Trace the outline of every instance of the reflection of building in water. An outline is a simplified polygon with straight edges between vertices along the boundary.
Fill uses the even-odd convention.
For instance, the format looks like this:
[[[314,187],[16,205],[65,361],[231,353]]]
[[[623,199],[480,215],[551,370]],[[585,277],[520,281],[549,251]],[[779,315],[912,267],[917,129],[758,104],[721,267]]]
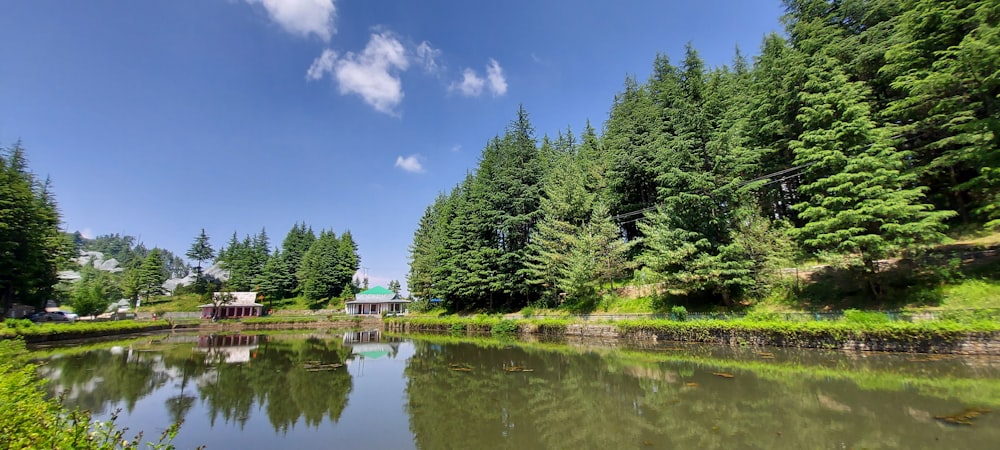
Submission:
[[[349,331],[344,334],[343,341],[344,345],[350,348],[352,355],[356,358],[376,359],[387,356],[394,358],[398,351],[399,343],[402,339],[396,338],[383,337],[380,330],[373,329],[371,330]]]
[[[251,358],[252,351],[257,349],[261,336],[255,335],[204,335],[198,337],[197,350],[208,353],[212,357],[217,357],[221,358],[221,362],[230,363],[239,363],[248,362]]]

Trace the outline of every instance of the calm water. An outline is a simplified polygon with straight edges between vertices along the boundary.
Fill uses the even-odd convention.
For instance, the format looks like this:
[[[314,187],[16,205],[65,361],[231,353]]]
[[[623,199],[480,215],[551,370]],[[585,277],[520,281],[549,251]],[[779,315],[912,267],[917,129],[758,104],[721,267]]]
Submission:
[[[120,409],[119,423],[152,436],[177,419],[186,421],[174,443],[180,448],[209,448],[468,449],[491,448],[542,449],[632,448],[821,449],[899,448],[1000,449],[1000,359],[729,348],[672,344],[637,346],[588,342],[513,342],[444,337],[388,338],[376,332],[339,332],[310,335],[287,334],[222,336],[164,335],[127,341],[38,350],[51,393],[65,392],[67,404],[91,410],[101,419]],[[934,418],[959,413],[971,407],[992,410],[958,426]]]

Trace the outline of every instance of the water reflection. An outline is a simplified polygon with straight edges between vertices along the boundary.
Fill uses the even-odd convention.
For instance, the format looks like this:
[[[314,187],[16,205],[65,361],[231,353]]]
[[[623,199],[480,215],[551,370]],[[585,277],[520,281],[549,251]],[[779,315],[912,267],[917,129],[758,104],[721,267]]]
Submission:
[[[178,449],[207,444],[212,448],[577,448],[990,448],[1000,440],[1000,411],[972,417],[972,425],[948,425],[934,416],[962,413],[969,407],[997,410],[1000,405],[1000,359],[739,348],[675,344],[595,345],[591,343],[521,343],[441,337],[400,338],[383,336],[377,329],[312,335],[180,335],[94,348],[66,348],[51,351],[40,371],[53,395],[66,390],[68,403],[104,414],[123,407],[122,424],[152,433],[178,419],[187,421],[177,439]]]
[[[933,419],[938,414],[961,411],[967,403],[985,404],[992,409],[1000,404],[997,388],[999,372],[996,359],[966,364],[965,359],[945,358],[915,365],[907,355],[871,355],[862,358],[837,352],[772,351],[736,350],[706,346],[653,347],[640,351],[569,351],[562,349],[510,346],[503,348],[464,342],[418,341],[406,372],[411,429],[420,448],[957,448],[992,448],[1000,439],[998,415],[981,416],[974,427],[955,427]],[[512,372],[513,367],[530,369]]]
[[[225,423],[234,423],[243,428],[252,415],[263,410],[275,431],[286,432],[300,422],[315,428],[327,418],[335,423],[344,409],[352,386],[351,377],[346,370],[308,371],[304,367],[308,361],[342,364],[350,357],[350,350],[338,339],[310,336],[281,337],[248,335],[194,336],[177,335],[151,345],[141,344],[53,357],[40,368],[41,375],[51,380],[47,388],[52,395],[65,391],[68,405],[92,410],[99,415],[107,413],[112,405],[132,412],[137,401],[164,387],[172,394],[163,402],[170,421],[183,420],[198,400],[206,411],[211,426],[221,419]]]

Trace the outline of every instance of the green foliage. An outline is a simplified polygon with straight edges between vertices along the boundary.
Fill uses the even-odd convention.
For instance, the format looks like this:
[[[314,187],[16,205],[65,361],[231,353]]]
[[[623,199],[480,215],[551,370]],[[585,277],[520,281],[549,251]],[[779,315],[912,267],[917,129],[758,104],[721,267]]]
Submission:
[[[843,311],[843,320],[848,323],[867,327],[872,326],[876,326],[889,323],[890,319],[885,313],[876,311],[862,311],[855,309],[848,309]]]
[[[997,100],[1000,64],[1000,10],[989,0],[927,0],[844,2],[826,0],[786,0],[785,35],[767,35],[752,68],[738,50],[730,66],[708,68],[690,45],[678,65],[658,53],[646,83],[631,75],[613,100],[601,137],[588,124],[579,142],[570,131],[536,142],[523,108],[504,134],[487,142],[478,167],[449,194],[439,196],[421,219],[411,247],[410,287],[416,298],[443,298],[450,311],[515,310],[529,303],[585,311],[598,307],[614,309],[610,302],[599,303],[603,286],[633,268],[656,274],[663,287],[689,305],[708,308],[720,304],[733,308],[776,292],[790,292],[773,273],[797,251],[828,254],[847,261],[863,289],[845,294],[865,306],[907,295],[905,286],[923,283],[925,266],[897,280],[885,276],[886,259],[912,256],[942,239],[942,231],[956,219],[990,227],[1000,222],[1000,105]],[[842,292],[813,293],[824,297]]]
[[[85,449],[138,449],[143,442],[142,432],[131,439],[126,438],[126,429],[116,427],[114,415],[109,422],[94,421],[89,411],[68,410],[57,400],[47,399],[42,387],[43,382],[37,379],[35,365],[25,364],[27,352],[23,341],[19,340],[0,341],[0,396],[3,406],[0,411],[0,448],[62,448]],[[180,423],[176,423],[166,429],[157,442],[146,443],[150,448],[163,449],[173,449],[171,442],[178,432]]]
[[[688,311],[685,307],[680,305],[676,305],[671,308],[670,313],[671,311],[671,316],[674,320],[683,321],[687,320],[688,315]]]
[[[148,300],[155,295],[161,295],[165,293],[163,285],[167,278],[164,272],[164,261],[161,256],[159,249],[152,249],[143,261],[138,270],[138,288],[137,295],[143,297]]]
[[[158,330],[169,328],[169,324],[161,322],[140,322],[127,320],[119,321],[97,322],[78,321],[72,324],[62,323],[44,323],[31,326],[12,328],[0,329],[0,339],[8,339],[23,335],[29,342],[39,339],[67,339],[93,337],[99,336]]]
[[[8,328],[13,329],[31,327],[35,323],[28,319],[6,319],[3,324]]]
[[[186,254],[187,257],[198,262],[195,268],[195,281],[193,287],[193,293],[204,293],[209,292],[209,285],[203,274],[202,263],[211,260],[215,257],[215,252],[210,243],[209,238],[203,227],[201,233],[197,236]]]
[[[903,172],[907,153],[893,148],[886,130],[877,128],[864,101],[865,88],[861,83],[850,82],[829,57],[819,56],[810,69],[808,82],[802,96],[806,105],[799,117],[806,129],[795,144],[796,163],[809,165],[807,182],[801,190],[808,195],[806,201],[795,206],[806,223],[793,233],[806,247],[815,250],[831,250],[859,256],[874,297],[882,296],[882,283],[877,277],[879,270],[878,260],[897,254],[900,250],[937,242],[944,238],[942,221],[954,214],[946,211],[932,211],[932,206],[923,202],[923,189],[912,186],[913,176]]]
[[[360,258],[357,253],[357,248],[348,230],[339,239],[333,231],[322,230],[317,239],[310,247],[303,257],[297,275],[298,281],[304,296],[314,301],[326,298],[332,298],[341,294],[346,286],[350,286],[351,281],[360,264]]]
[[[9,148],[0,148],[0,275],[0,308],[5,309],[15,301],[40,306],[51,296],[53,287],[58,281],[56,275],[59,266],[67,260],[72,247],[59,229],[60,216],[48,180],[40,181],[29,171],[25,152],[19,141]]]
[[[513,320],[500,320],[493,324],[490,331],[492,335],[497,336],[509,336],[517,333],[519,327],[517,322]]]

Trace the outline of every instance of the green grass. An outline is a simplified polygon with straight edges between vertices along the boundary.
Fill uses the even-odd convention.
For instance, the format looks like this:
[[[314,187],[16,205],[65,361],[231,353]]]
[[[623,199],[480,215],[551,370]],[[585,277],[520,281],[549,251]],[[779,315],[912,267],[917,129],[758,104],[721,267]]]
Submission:
[[[29,326],[20,326],[0,328],[0,339],[9,339],[21,336],[29,339],[48,336],[85,337],[89,335],[114,334],[118,333],[139,332],[148,330],[167,329],[171,325],[165,321],[151,322],[121,321],[110,321],[107,322],[46,323],[42,324],[33,324]]]
[[[618,313],[645,313],[654,312],[654,299],[651,297],[625,298],[621,298],[614,296],[606,296],[602,301],[597,312]]]
[[[138,311],[143,311],[147,312],[154,311],[160,314],[167,312],[193,312],[200,311],[199,305],[207,303],[207,300],[198,294],[184,294],[173,296],[164,296],[154,297],[148,300],[143,300]]]
[[[940,287],[942,300],[940,307],[944,309],[1000,308],[1000,280],[972,279],[970,280],[963,280],[955,284]]]

